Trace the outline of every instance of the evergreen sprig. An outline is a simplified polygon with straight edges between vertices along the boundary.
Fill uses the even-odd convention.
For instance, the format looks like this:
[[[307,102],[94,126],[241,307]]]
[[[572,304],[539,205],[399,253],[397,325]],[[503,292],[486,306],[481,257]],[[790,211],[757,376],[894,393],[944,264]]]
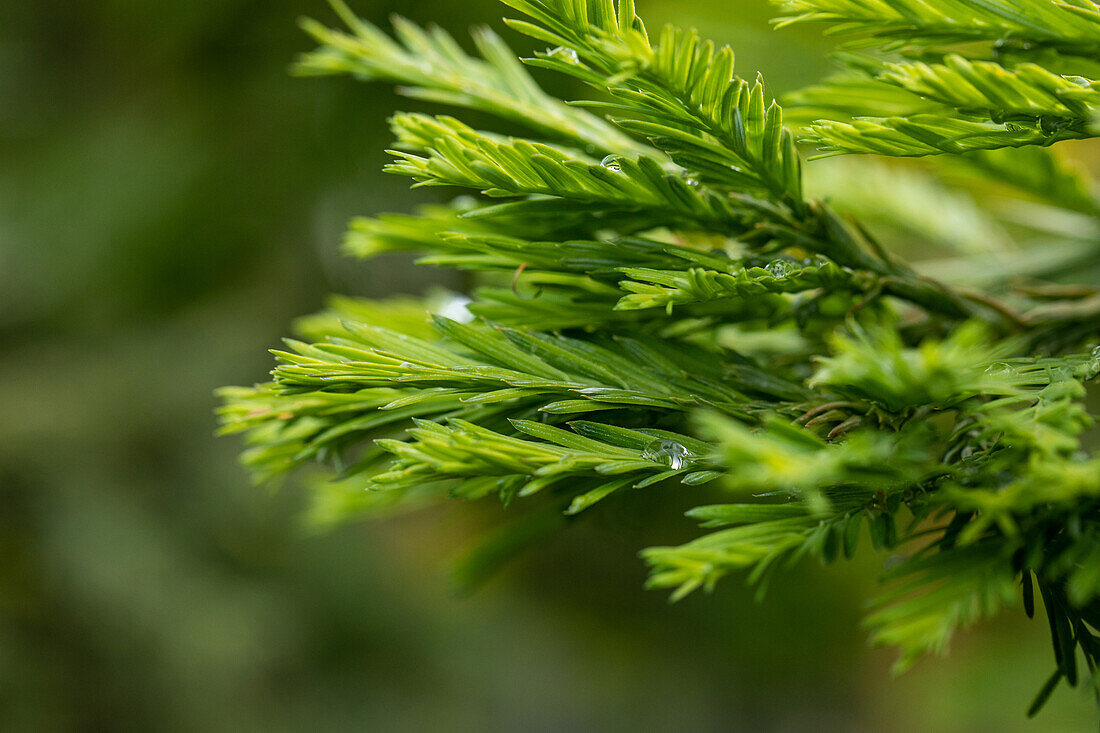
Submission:
[[[969,42],[981,42],[1029,50],[1039,47],[1050,48],[1094,58],[1100,50],[1095,33],[1100,26],[1100,9],[1090,0],[1068,0],[1064,2],[1037,2],[1033,0],[772,0],[786,16],[776,21],[780,27],[795,22],[812,21],[832,24],[829,33],[853,36],[863,42],[920,49]]]
[[[1047,144],[1068,139],[1084,139],[1092,136],[1091,126],[1100,102],[1097,83],[1085,77],[1053,73],[1034,63],[1021,63],[1008,68],[992,61],[972,60],[956,54],[947,54],[941,63],[886,63],[873,80],[911,93],[920,102],[910,106],[905,116],[820,122],[810,125],[807,132],[827,151],[875,153],[898,156],[916,156],[943,152],[954,153]],[[819,89],[814,98],[818,105],[833,106],[832,95],[850,99],[850,88]],[[941,106],[918,111],[930,102]]]
[[[444,31],[394,19],[395,40],[334,1],[347,33],[307,20],[303,26],[321,45],[296,66],[303,74],[344,74],[401,85],[409,97],[495,115],[513,134],[476,129],[452,117],[400,113],[392,119],[395,161],[386,168],[423,186],[463,189],[453,203],[354,220],[343,249],[357,259],[397,250],[417,252],[420,264],[466,270],[475,286],[469,297],[446,293],[381,302],[338,297],[324,313],[302,319],[266,384],[222,390],[223,431],[245,433],[245,462],[262,481],[317,463],[330,471],[314,515],[331,520],[445,499],[499,496],[512,517],[460,575],[479,580],[500,559],[616,492],[720,485],[735,501],[703,504],[687,514],[711,531],[686,544],[645,549],[652,587],[671,588],[674,599],[739,572],[761,592],[776,571],[809,556],[829,562],[858,553],[863,536],[896,559],[866,620],[875,642],[900,648],[899,670],[946,646],[954,631],[1020,601],[1029,616],[1040,599],[1049,621],[1056,667],[1030,708],[1035,713],[1059,682],[1100,684],[1100,460],[1088,442],[1087,386],[1100,371],[1100,272],[1094,261],[1100,208],[1090,177],[1048,146],[1093,135],[1100,71],[1099,10],[1090,0],[781,0],[782,24],[821,21],[861,51],[839,53],[845,72],[791,96],[787,119],[824,152],[937,157],[922,167],[853,161],[804,171],[795,136],[758,75],[736,76],[733,51],[670,25],[651,37],[630,0],[503,0],[524,16],[509,25],[549,47],[524,63],[584,82],[592,97],[565,103],[546,94],[496,35],[479,28],[472,56]],[[933,252],[940,258],[910,266],[898,252]],[[831,191],[833,206],[813,197]]]
[[[350,74],[364,80],[383,81],[399,85],[401,93],[412,98],[486,112],[530,128],[553,139],[559,139],[609,152],[622,152],[640,149],[605,121],[546,94],[536,83],[513,53],[491,29],[484,27],[475,28],[471,35],[482,57],[469,56],[445,30],[435,27],[425,30],[398,15],[393,20],[398,42],[374,26],[361,20],[340,0],[331,3],[351,34],[331,29],[311,19],[302,20],[302,28],[322,45],[316,51],[304,55],[295,66],[297,73],[307,76]]]
[[[935,0],[931,2],[903,0],[776,0],[789,15],[780,24],[808,21],[830,22],[832,33],[856,36],[856,45],[888,53],[888,57],[849,55],[843,57],[855,71],[818,87],[802,100],[814,108],[839,111],[848,119],[815,120],[806,128],[807,138],[828,153],[872,153],[894,156],[919,156],[1050,144],[1061,140],[1091,138],[1098,97],[1094,81],[1100,74],[1095,60],[1100,52],[1093,29],[1100,26],[1100,9],[1090,0],[1063,3],[1031,0]],[[861,90],[876,103],[861,104],[855,92]]]

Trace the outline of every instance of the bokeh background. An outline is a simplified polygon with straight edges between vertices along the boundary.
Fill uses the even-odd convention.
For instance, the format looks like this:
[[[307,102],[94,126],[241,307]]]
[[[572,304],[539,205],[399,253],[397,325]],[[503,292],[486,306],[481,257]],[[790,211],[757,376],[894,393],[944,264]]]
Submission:
[[[759,606],[737,581],[675,605],[641,587],[646,573],[635,553],[642,546],[683,540],[694,531],[672,497],[634,495],[537,547],[473,594],[456,593],[448,568],[499,507],[454,506],[315,534],[301,529],[302,491],[253,487],[236,462],[237,441],[214,438],[214,387],[260,380],[270,366],[267,354],[295,316],[319,309],[327,292],[378,295],[420,292],[442,274],[415,271],[400,259],[353,263],[336,255],[341,229],[351,215],[406,210],[427,197],[382,174],[388,113],[416,105],[350,79],[292,79],[286,65],[311,44],[294,24],[302,13],[335,21],[320,0],[4,0],[0,16],[0,731],[22,731],[1068,731],[1095,729],[1093,702],[1083,693],[1061,689],[1037,721],[1023,720],[1028,701],[1052,668],[1043,624],[1009,616],[958,637],[948,660],[929,660],[898,680],[890,676],[891,652],[868,649],[858,618],[883,558],[871,556],[834,568],[805,567],[781,580]],[[639,4],[651,24],[672,20],[734,44],[742,73],[762,68],[775,91],[822,76],[826,46],[813,28],[772,32],[765,0],[651,0]],[[497,22],[503,8],[490,0],[356,1],[355,10],[381,25],[392,11],[458,31],[476,22]]]

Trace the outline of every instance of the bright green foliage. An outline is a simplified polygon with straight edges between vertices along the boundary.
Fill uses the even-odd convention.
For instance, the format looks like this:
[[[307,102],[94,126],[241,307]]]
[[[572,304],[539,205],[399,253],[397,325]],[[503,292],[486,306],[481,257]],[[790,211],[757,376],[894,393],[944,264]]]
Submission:
[[[848,45],[888,53],[884,58],[861,55],[845,56],[851,72],[815,89],[802,101],[820,110],[831,108],[842,115],[809,124],[807,137],[827,152],[874,153],[893,156],[919,156],[1049,144],[1062,140],[1093,137],[1093,122],[1100,99],[1100,35],[1100,9],[1090,0],[1067,2],[1032,0],[774,0],[789,16],[779,24],[816,20],[831,24],[832,33],[855,37]],[[857,94],[871,101],[863,105]]]
[[[869,273],[855,272],[840,267],[823,257],[819,262],[810,261],[799,263],[784,259],[776,259],[764,267],[738,267],[729,271],[720,271],[697,268],[686,270],[661,270],[629,267],[620,269],[629,279],[621,282],[620,287],[633,293],[622,298],[616,307],[622,309],[642,309],[656,307],[670,308],[675,305],[722,300],[748,300],[761,298],[769,293],[798,293],[823,289],[834,291],[867,292],[878,284],[878,279]]]
[[[610,157],[605,164],[580,154],[532,141],[501,138],[474,130],[452,118],[398,114],[391,121],[400,150],[398,161],[387,167],[386,171],[411,177],[420,185],[464,187],[483,191],[490,196],[547,195],[588,206],[593,213],[620,212],[637,213],[647,225],[701,223],[718,230],[741,230],[744,215],[729,198],[667,173],[653,157]]]
[[[779,25],[797,21],[823,21],[835,24],[831,32],[890,44],[920,48],[967,42],[1002,42],[1013,47],[1029,43],[1092,56],[1098,51],[1097,32],[1100,28],[1100,10],[1089,0],[1068,0],[1064,2],[1039,2],[1028,0],[774,0],[788,17],[779,20]]]
[[[689,516],[713,531],[681,546],[645,549],[653,587],[670,588],[677,598],[738,572],[761,592],[774,572],[810,555],[826,562],[855,555],[862,544],[896,553],[887,589],[866,618],[875,642],[900,647],[899,670],[946,646],[954,630],[1020,602],[1030,616],[1039,596],[1050,623],[1056,668],[1036,700],[1034,712],[1060,681],[1100,680],[1100,458],[1092,454],[1085,388],[1100,372],[1100,268],[1095,257],[1100,207],[1087,174],[1045,146],[1090,136],[1100,100],[1099,10],[1088,0],[784,0],[787,21],[824,21],[864,52],[839,54],[848,71],[790,97],[802,134],[827,152],[940,157],[930,166],[860,160],[815,163],[804,180],[796,139],[760,79],[735,76],[733,51],[671,26],[651,37],[628,0],[504,0],[525,16],[510,25],[552,48],[525,63],[581,80],[593,97],[568,105],[545,94],[494,34],[474,33],[480,56],[470,56],[444,32],[394,20],[397,42],[335,3],[351,34],[305,24],[322,46],[299,63],[303,73],[342,73],[404,85],[410,96],[492,114],[530,138],[475,129],[451,117],[396,114],[393,174],[464,193],[449,204],[353,221],[344,250],[357,259],[393,251],[417,251],[422,264],[466,270],[477,285],[469,298],[445,294],[381,303],[344,298],[301,322],[266,385],[224,389],[223,430],[246,433],[245,461],[261,481],[318,463],[338,477],[323,488],[315,515],[327,521],[455,497],[499,496],[512,518],[473,558],[461,577],[479,580],[501,559],[617,492],[670,490],[699,498]],[[925,252],[915,268],[896,252]],[[716,491],[727,491],[732,503],[711,504]],[[812,196],[830,192],[836,210]]]
[[[857,119],[850,122],[820,122],[811,126],[812,134],[828,150],[904,156],[962,152],[1048,144],[1059,140],[1091,138],[1091,123],[1100,108],[1100,84],[1084,77],[1055,74],[1033,63],[1022,63],[1007,68],[999,63],[968,59],[956,54],[947,54],[942,63],[885,63],[874,80],[913,94],[920,100],[910,107],[912,114],[878,119]],[[920,111],[930,102],[937,102],[943,107]]]
[[[345,5],[334,5],[336,10],[347,24],[351,34],[333,30],[313,20],[303,20],[302,27],[322,45],[317,51],[303,56],[295,68],[302,75],[350,74],[364,80],[379,80],[403,85],[402,92],[409,97],[489,112],[533,128],[542,134],[585,146],[598,145],[600,150],[619,150],[632,147],[632,142],[604,121],[548,95],[537,85],[517,58],[495,33],[484,27],[475,29],[473,37],[482,58],[469,56],[449,34],[436,26],[426,31],[403,18],[395,17],[394,28],[400,41],[396,42],[380,30],[358,19]]]

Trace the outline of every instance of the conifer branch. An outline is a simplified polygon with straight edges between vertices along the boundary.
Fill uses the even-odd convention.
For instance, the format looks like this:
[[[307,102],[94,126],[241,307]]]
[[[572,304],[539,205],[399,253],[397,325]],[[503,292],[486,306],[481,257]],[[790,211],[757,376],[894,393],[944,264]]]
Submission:
[[[472,556],[465,577],[481,578],[501,556],[532,542],[614,493],[646,488],[684,492],[713,481],[730,493],[730,503],[701,505],[687,514],[711,531],[681,546],[644,549],[652,587],[670,588],[675,599],[740,571],[761,593],[775,572],[809,556],[828,562],[855,555],[865,533],[872,549],[903,553],[867,619],[874,642],[900,648],[899,670],[945,647],[954,632],[1020,600],[1030,616],[1039,597],[1049,619],[1055,669],[1031,706],[1034,713],[1061,681],[1100,680],[1100,458],[1087,447],[1086,385],[1100,376],[1100,269],[1093,264],[1100,206],[1089,177],[1045,146],[1092,135],[1100,76],[1099,9],[1089,0],[780,0],[788,22],[817,21],[880,55],[845,53],[846,73],[789,97],[795,123],[827,153],[858,152],[897,157],[943,154],[934,165],[839,167],[837,210],[807,196],[794,136],[760,79],[735,76],[733,51],[671,26],[651,39],[631,0],[504,0],[528,18],[510,24],[553,48],[526,63],[585,81],[596,99],[568,105],[547,95],[491,31],[474,32],[479,55],[466,54],[448,34],[395,19],[396,41],[334,2],[350,33],[304,23],[321,47],[298,64],[301,74],[343,74],[400,84],[412,98],[493,114],[526,130],[524,138],[480,131],[451,117],[397,114],[395,161],[386,168],[423,186],[458,187],[470,195],[408,214],[354,220],[343,249],[357,259],[394,251],[416,252],[421,264],[465,270],[475,285],[470,295],[387,301],[335,299],[325,312],[301,320],[266,384],[221,390],[223,432],[245,434],[244,463],[263,481],[319,463],[340,480],[327,484],[317,513],[328,518],[458,497],[532,501],[542,507],[509,524]],[[921,275],[892,250],[899,240],[908,250],[939,248],[945,282]],[[999,200],[1042,214],[1023,224],[989,203]]]
[[[352,33],[333,30],[311,19],[303,19],[301,27],[322,46],[300,58],[294,68],[297,73],[308,76],[349,74],[361,79],[403,85],[399,91],[412,98],[486,112],[523,125],[551,139],[563,139],[572,144],[609,153],[638,153],[646,150],[596,116],[568,105],[542,91],[505,43],[489,28],[477,27],[472,34],[482,58],[467,55],[450,35],[436,26],[426,30],[395,14],[392,19],[398,42],[373,25],[355,15],[342,0],[328,0]]]
[[[1100,11],[1091,0],[1070,0],[1066,2],[1035,2],[1031,0],[772,0],[786,16],[775,22],[779,27],[798,22],[820,22],[832,24],[827,33],[854,37],[858,42],[883,44],[890,48],[920,48],[972,42],[985,42],[1013,48],[1043,47],[1094,58],[1100,55],[1097,31],[1100,26]]]
[[[1091,79],[1054,74],[1035,64],[1019,64],[1010,69],[994,62],[969,60],[956,54],[948,54],[942,63],[885,64],[875,80],[901,88],[921,99],[943,105],[946,109],[879,119],[862,118],[846,122],[819,122],[808,127],[808,137],[825,151],[882,154],[899,156],[953,153],[1048,144],[1062,140],[1090,138],[1092,121],[1100,107],[1100,93]],[[841,105],[829,102],[829,92],[823,89],[816,92],[816,103],[836,107]],[[843,98],[852,92],[842,87],[832,92]]]

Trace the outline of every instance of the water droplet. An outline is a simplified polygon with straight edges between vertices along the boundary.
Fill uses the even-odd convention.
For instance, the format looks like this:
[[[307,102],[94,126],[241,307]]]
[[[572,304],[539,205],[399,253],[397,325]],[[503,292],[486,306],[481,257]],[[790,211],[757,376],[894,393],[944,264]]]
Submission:
[[[1026,52],[1034,49],[1035,43],[1013,39],[999,39],[993,43],[994,57],[1000,57],[1009,54],[1021,52]]]
[[[777,259],[769,263],[766,267],[767,272],[777,279],[784,278],[788,276],[797,269],[795,264],[787,260],[781,259]]]
[[[563,58],[571,63],[576,63],[579,61],[577,52],[573,49],[559,46],[548,50],[547,54],[551,57]]]
[[[1075,372],[1075,376],[1086,381],[1094,380],[1100,373],[1100,345],[1092,349],[1089,359]]]
[[[605,168],[614,172],[620,172],[621,170],[620,160],[619,156],[612,155],[608,155],[601,161],[601,165]]]
[[[447,297],[437,308],[436,313],[441,316],[460,323],[468,323],[474,320],[475,315],[466,307],[472,302],[470,298],[462,295],[452,294]]]
[[[406,369],[415,368],[417,365],[407,361],[403,361],[399,366],[401,368]]]
[[[693,457],[692,453],[683,445],[675,441],[664,439],[658,439],[647,445],[642,454],[644,458],[663,464],[674,470],[678,470],[684,467],[685,463]]]
[[[1007,364],[998,362],[989,365],[984,371],[986,374],[993,375],[999,375],[1004,374],[1009,371],[1010,367]]]
[[[1039,117],[1039,122],[1041,130],[1046,133],[1051,134],[1070,126],[1073,123],[1069,120],[1051,116],[1044,115]]]
[[[699,180],[693,177],[688,177],[684,179],[685,184],[692,187],[698,187],[700,184]]]

